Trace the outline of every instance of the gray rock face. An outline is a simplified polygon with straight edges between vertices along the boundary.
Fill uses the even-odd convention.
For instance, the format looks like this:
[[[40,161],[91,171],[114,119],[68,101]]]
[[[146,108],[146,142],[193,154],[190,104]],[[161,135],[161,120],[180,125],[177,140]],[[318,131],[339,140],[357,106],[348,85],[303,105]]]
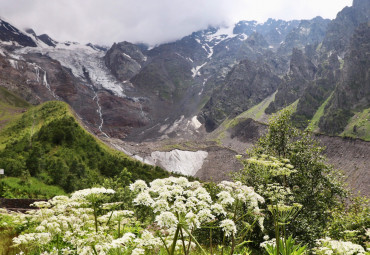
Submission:
[[[199,116],[199,118],[205,125],[207,131],[212,131],[224,120],[229,116],[234,117],[260,102],[275,91],[280,81],[279,77],[272,72],[268,65],[259,65],[256,63],[246,60],[244,60],[234,67],[227,77],[224,86],[221,86],[218,90],[207,103]]]
[[[284,41],[286,36],[295,28],[297,27],[300,21],[296,20],[289,21],[269,19],[264,23],[258,23],[255,21],[241,21],[237,23],[233,31],[236,34],[241,34],[243,33],[249,36],[256,32],[262,35],[271,46],[277,47]]]
[[[328,26],[325,38],[323,41],[323,50],[327,52],[333,50],[340,54],[344,52],[348,46],[351,38],[356,28],[362,23],[368,22],[370,18],[370,0],[354,0],[352,7],[346,7],[338,13],[336,17]]]
[[[349,53],[346,55],[343,69],[343,80],[340,81],[326,109],[324,114],[319,123],[320,130],[321,130],[330,134],[337,134],[343,130],[348,122],[349,118],[357,111],[361,111],[370,107],[370,60],[369,56],[370,52],[370,23],[361,24],[351,39],[351,42],[349,48]]]
[[[303,49],[309,44],[313,45],[321,42],[325,36],[328,24],[330,23],[330,19],[324,19],[320,17],[317,17],[311,20],[302,20],[299,25],[295,28],[291,30],[291,31],[286,37],[283,43],[279,46],[278,52],[283,55],[291,53],[293,48]]]
[[[139,47],[131,43],[127,42],[122,42],[117,44],[115,43],[107,52],[104,58],[106,65],[119,80],[124,81],[131,79],[135,75],[139,72],[142,66],[148,58],[141,52],[141,50]]]
[[[51,38],[46,34],[42,34],[42,35],[36,37],[39,39],[43,42],[49,46],[55,47],[57,43],[56,41]]]
[[[341,75],[340,62],[337,55],[332,54],[327,61],[319,64],[317,73],[314,82],[310,82],[308,86],[305,89],[302,95],[299,100],[296,111],[293,115],[292,118],[297,127],[302,128],[306,128],[310,120],[311,120],[318,109],[330,95],[339,81]]]
[[[275,101],[271,103],[268,107],[265,112],[268,113],[272,113],[277,111],[289,105],[298,99],[303,94],[304,90],[310,82],[314,80],[317,69],[315,65],[304,55],[302,51],[297,49],[293,49],[293,51],[290,63],[290,68],[289,73],[285,76],[283,80],[280,84],[278,88],[278,92],[275,97]]]

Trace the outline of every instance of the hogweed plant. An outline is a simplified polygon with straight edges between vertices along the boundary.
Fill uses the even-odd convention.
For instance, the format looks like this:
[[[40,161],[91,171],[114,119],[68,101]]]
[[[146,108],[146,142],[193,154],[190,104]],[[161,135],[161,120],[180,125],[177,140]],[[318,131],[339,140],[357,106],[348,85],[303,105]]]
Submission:
[[[285,255],[290,254],[302,254],[306,251],[306,246],[301,247],[297,245],[292,237],[287,237],[286,226],[297,216],[303,205],[294,202],[294,196],[289,186],[290,176],[298,172],[294,168],[289,159],[275,157],[262,154],[260,155],[254,156],[246,160],[246,168],[244,176],[238,176],[247,183],[253,181],[259,184],[257,188],[257,192],[266,198],[267,208],[271,214],[274,224],[275,240],[273,244],[269,243],[264,243],[263,246],[270,255],[276,255],[281,254]]]
[[[131,190],[137,193],[134,204],[150,207],[156,215],[155,222],[159,228],[156,233],[162,242],[168,254],[175,254],[176,248],[183,254],[190,254],[192,243],[196,244],[203,254],[207,254],[206,253],[193,235],[195,230],[202,228],[209,228],[212,236],[212,229],[218,228],[222,230],[224,235],[223,242],[221,249],[221,255],[223,252],[226,238],[231,238],[231,247],[230,254],[233,254],[237,245],[237,241],[241,242],[250,228],[251,224],[245,222],[247,227],[241,228],[239,237],[237,237],[238,229],[236,222],[242,222],[248,216],[254,222],[258,221],[263,229],[263,216],[260,211],[259,207],[259,203],[263,203],[264,199],[251,188],[241,184],[240,182],[233,182],[223,181],[217,186],[221,191],[217,194],[218,200],[213,202],[210,195],[207,191],[198,181],[190,182],[184,177],[177,178],[173,177],[163,179],[158,179],[152,182],[147,186],[145,182],[140,180],[135,182],[130,186]],[[245,208],[245,212],[240,210]],[[211,244],[211,254],[212,252],[212,242]]]
[[[13,239],[14,246],[30,254],[107,254],[123,247],[122,244],[129,241],[133,234],[129,236],[125,235],[121,238],[120,227],[135,225],[135,220],[132,216],[134,212],[123,210],[119,210],[109,211],[113,204],[104,204],[104,202],[114,191],[110,189],[100,188],[94,188],[77,191],[70,196],[57,196],[47,202],[37,202],[33,204],[40,209],[38,210],[30,211],[26,214],[18,214],[19,220],[28,225],[34,232],[21,234]],[[106,211],[106,214],[99,216],[98,213]],[[118,222],[121,225],[115,228]]]
[[[219,250],[210,248],[210,254],[229,252],[232,254],[237,251],[247,255],[248,249],[245,245],[247,234],[251,232],[252,226],[259,224],[262,230],[264,217],[258,206],[265,200],[251,188],[243,185],[239,182],[222,182],[217,186],[218,191],[216,199],[212,200],[210,194],[199,181],[189,182],[185,177],[171,178],[153,180],[148,186],[144,181],[137,181],[129,186],[135,194],[133,202],[136,206],[144,206],[151,210],[154,216],[153,223],[149,218],[144,222],[139,222],[134,216],[134,212],[122,208],[125,201],[117,202],[110,202],[115,191],[111,189],[99,188],[86,189],[74,192],[71,196],[58,196],[46,202],[36,202],[32,204],[40,209],[21,214],[9,214],[13,223],[23,227],[24,231],[18,236],[13,239],[13,246],[19,250],[21,254],[92,254],[96,255],[111,254],[188,254],[194,251],[209,255],[195,237],[197,230],[204,229],[210,233],[215,230],[223,232],[223,242]]]

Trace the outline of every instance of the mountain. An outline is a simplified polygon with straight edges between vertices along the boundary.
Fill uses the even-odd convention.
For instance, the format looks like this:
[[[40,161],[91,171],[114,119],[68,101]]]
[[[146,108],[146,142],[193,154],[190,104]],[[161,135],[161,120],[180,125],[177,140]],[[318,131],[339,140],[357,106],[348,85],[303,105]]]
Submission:
[[[259,23],[255,21],[241,21],[236,24],[233,30],[234,34],[245,34],[248,36],[255,32],[260,34],[266,39],[268,43],[274,47],[278,47],[284,41],[286,37],[291,31],[297,27],[300,22],[299,20],[286,21],[282,20],[276,20],[270,18],[264,23]]]
[[[368,44],[369,0],[355,0],[352,6],[344,8],[333,21],[317,17],[310,20],[299,20],[287,21],[270,19],[263,23],[252,21],[241,21],[232,26],[207,27],[177,40],[152,47],[125,41],[115,43],[110,47],[89,44],[83,45],[76,42],[58,42],[46,35],[39,35],[31,29],[23,31],[2,20],[0,28],[0,86],[33,105],[38,105],[51,100],[63,101],[70,105],[76,115],[89,130],[110,145],[131,156],[151,164],[169,168],[173,162],[188,160],[194,162],[194,175],[207,179],[210,175],[225,178],[227,172],[241,168],[239,163],[229,158],[251,146],[264,131],[268,116],[290,105],[294,111],[292,118],[297,127],[328,135],[348,136],[369,141],[368,56]],[[346,162],[345,167],[348,171],[354,164]],[[330,138],[321,138],[330,144]]]
[[[23,32],[19,30],[7,22],[3,20],[0,19],[0,41],[5,42],[9,45],[16,45],[16,44],[27,47],[27,46],[31,47],[35,47],[37,46],[35,42],[28,36]]]

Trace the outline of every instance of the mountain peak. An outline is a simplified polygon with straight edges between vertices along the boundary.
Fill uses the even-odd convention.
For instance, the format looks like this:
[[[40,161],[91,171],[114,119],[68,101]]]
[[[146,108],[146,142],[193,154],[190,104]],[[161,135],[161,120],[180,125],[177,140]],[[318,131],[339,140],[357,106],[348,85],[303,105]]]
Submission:
[[[36,43],[32,40],[33,39],[9,23],[1,19],[0,20],[0,40],[6,42],[10,42],[14,44],[14,45],[18,44],[22,46],[24,46],[37,47]]]

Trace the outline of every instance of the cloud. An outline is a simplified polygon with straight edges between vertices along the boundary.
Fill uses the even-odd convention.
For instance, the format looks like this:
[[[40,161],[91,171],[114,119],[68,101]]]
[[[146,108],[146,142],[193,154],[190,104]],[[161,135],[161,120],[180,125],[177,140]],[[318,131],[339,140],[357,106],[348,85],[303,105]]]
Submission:
[[[310,19],[319,15],[325,18],[334,18],[337,12],[347,5],[351,5],[351,0],[258,0],[133,0],[10,0],[1,0],[0,5],[0,15],[15,25],[23,28],[31,27],[39,34],[46,33],[58,41],[72,40],[85,43],[90,42],[108,45],[119,41],[144,42],[152,45],[178,39],[195,31],[206,28],[210,25],[230,24],[242,20],[252,20],[265,21],[268,17],[287,20],[296,19]]]

